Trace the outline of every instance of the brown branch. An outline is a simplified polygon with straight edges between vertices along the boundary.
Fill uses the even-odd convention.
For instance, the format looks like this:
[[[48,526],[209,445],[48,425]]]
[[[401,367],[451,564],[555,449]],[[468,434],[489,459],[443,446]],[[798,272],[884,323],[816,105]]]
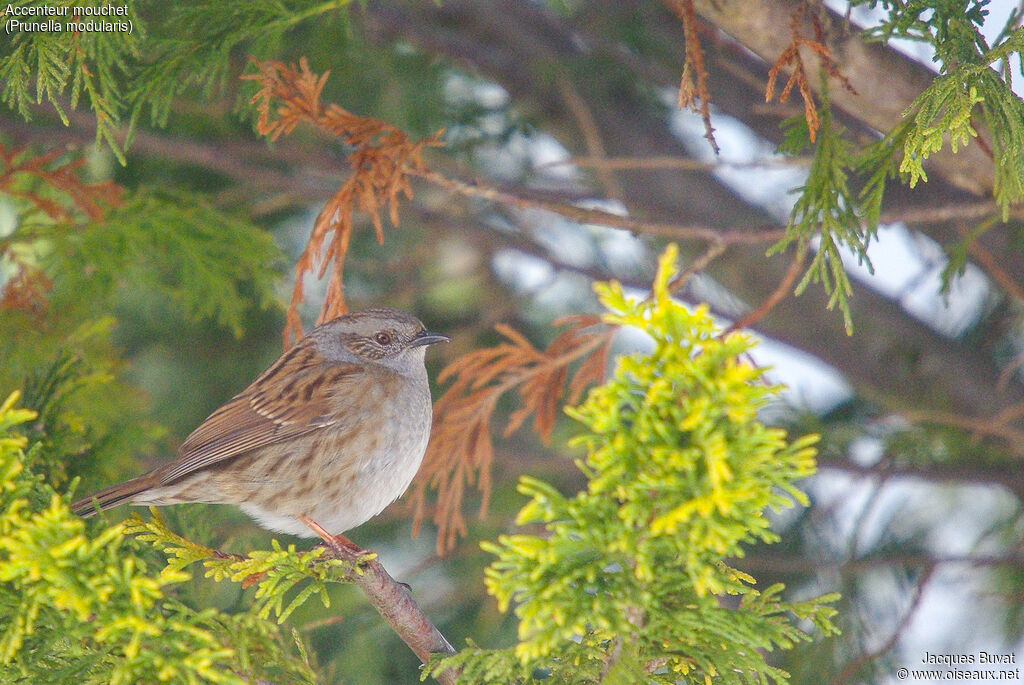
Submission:
[[[989,251],[983,247],[965,224],[957,223],[956,228],[957,232],[968,242],[968,251],[979,265],[988,275],[996,283],[1012,298],[1020,304],[1024,304],[1024,287],[1002,269]]]
[[[868,663],[882,656],[894,647],[916,613],[924,594],[925,589],[933,576],[936,569],[936,565],[930,565],[925,567],[921,577],[915,585],[914,594],[909,607],[893,630],[889,638],[877,648],[860,655],[849,662],[832,681],[832,685],[843,685],[852,681],[853,676],[857,673]]]
[[[790,293],[794,283],[802,270],[806,253],[806,244],[797,251],[798,252],[777,288],[771,293],[759,307],[741,318],[726,329],[726,333],[748,327],[754,324],[769,312],[774,306],[780,302]]]
[[[897,413],[912,423],[928,423],[946,426],[967,431],[973,433],[978,437],[993,437],[1002,439],[1006,444],[1006,448],[1018,456],[1024,457],[1024,431],[1010,426],[997,415],[991,418],[983,417],[974,417],[940,411],[924,410],[902,410]]]
[[[999,485],[1014,493],[1024,493],[1024,472],[1018,468],[1007,468],[1005,464],[981,465],[957,463],[934,463],[923,465],[894,465],[892,455],[886,455],[885,462],[867,466],[854,463],[844,459],[831,459],[823,455],[818,458],[819,469],[837,471],[869,478],[878,478],[885,480],[912,479],[934,483],[944,483],[961,484],[966,483]]]
[[[597,224],[629,230],[634,233],[660,236],[678,239],[693,239],[728,244],[758,244],[775,241],[784,236],[784,229],[776,227],[739,228],[720,230],[708,226],[652,222],[593,209],[588,209],[574,205],[525,197],[493,186],[480,183],[471,183],[451,178],[433,170],[422,169],[410,173],[451,192],[470,197],[478,197],[522,209],[540,209],[552,212],[579,223]]]
[[[570,80],[561,75],[558,80],[558,87],[563,99],[576,120],[589,153],[594,158],[600,160],[606,158],[606,152],[597,123],[585,100],[578,93]],[[625,194],[610,168],[595,164],[598,178],[607,197],[620,200],[624,200]]]
[[[880,216],[880,223],[891,223],[899,221],[911,224],[940,224],[958,220],[967,220],[984,218],[997,215],[1000,210],[994,201],[988,200],[982,201],[930,206],[903,208],[896,208],[884,211]],[[1024,213],[1021,208],[1011,209],[1010,217],[1014,219],[1024,218]]]
[[[344,573],[344,581],[358,586],[384,620],[425,665],[433,654],[451,655],[457,652],[414,600],[409,589],[394,579],[376,558],[364,550],[344,547],[325,533],[324,542],[325,553],[322,558],[332,558],[351,563]],[[244,556],[206,547],[205,551],[213,558],[243,560]],[[459,674],[449,669],[440,674],[437,679],[444,685],[454,685]],[[244,589],[259,581],[263,574],[247,577],[241,584]]]
[[[674,293],[686,285],[697,273],[706,269],[708,264],[723,253],[726,249],[727,245],[719,241],[714,241],[708,247],[700,256],[695,259],[681,272],[668,283],[667,288],[670,293]]]
[[[1008,362],[1000,372],[995,387],[1001,392],[1005,390],[1013,377],[1019,369],[1024,368],[1024,353],[1020,353]]]
[[[993,418],[995,423],[1002,425],[1007,425],[1016,421],[1024,416],[1024,402],[1020,402],[1006,407],[997,413]]]
[[[647,157],[573,157],[568,159],[551,161],[537,166],[536,170],[560,166],[575,165],[583,167],[602,168],[613,170],[648,171],[658,171],[668,169],[674,169],[698,171],[712,171],[723,168],[770,168],[809,167],[813,159],[805,156],[763,158],[751,161],[733,161],[721,159],[706,161],[679,156],[654,155]],[[996,211],[995,203],[991,203],[992,211]]]
[[[413,599],[408,587],[394,580],[372,553],[360,548],[342,535],[330,535],[318,524],[303,516],[299,516],[323,539],[324,554],[318,559],[329,558],[347,562],[343,570],[343,580],[359,587],[382,617],[417,656],[426,665],[432,654],[456,654],[455,650]],[[173,545],[200,549],[209,559],[243,561],[248,557],[192,542],[175,533],[171,533]],[[152,533],[149,523],[137,515],[132,515],[137,532]],[[456,673],[446,669],[437,679],[445,685],[453,685],[457,677]],[[260,573],[249,576],[242,581],[243,589],[255,585],[266,573]],[[149,508],[156,521],[160,521],[160,516],[154,507]]]
[[[417,656],[425,666],[434,654],[452,655],[457,652],[413,599],[409,590],[391,576],[376,558],[368,558],[363,550],[354,551],[339,544],[328,536],[324,536],[327,557],[358,563],[346,576],[346,580],[359,587],[384,620]],[[454,685],[459,674],[449,668],[436,678],[444,685]]]
[[[799,574],[816,572],[861,571],[895,567],[911,569],[947,566],[996,567],[1006,566],[1024,568],[1024,559],[1019,553],[1010,555],[934,557],[927,554],[918,553],[910,554],[879,554],[855,558],[836,559],[782,555],[766,553],[767,554],[751,554],[732,563],[738,569],[752,573]]]

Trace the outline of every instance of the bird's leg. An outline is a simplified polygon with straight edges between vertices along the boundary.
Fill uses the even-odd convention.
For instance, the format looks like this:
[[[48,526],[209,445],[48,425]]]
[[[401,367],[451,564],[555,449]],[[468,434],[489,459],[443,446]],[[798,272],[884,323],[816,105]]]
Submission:
[[[298,515],[297,518],[311,529],[324,540],[324,544],[336,553],[345,558],[354,561],[358,561],[377,556],[373,552],[361,548],[343,534],[332,535],[316,522],[304,515]],[[412,588],[408,583],[398,582],[411,596]]]
[[[346,536],[342,534],[332,535],[316,522],[304,515],[298,515],[297,518],[315,532],[318,536],[322,538],[327,546],[340,555],[348,559],[354,560],[359,560],[365,557],[374,555],[373,553],[360,547],[353,542]]]

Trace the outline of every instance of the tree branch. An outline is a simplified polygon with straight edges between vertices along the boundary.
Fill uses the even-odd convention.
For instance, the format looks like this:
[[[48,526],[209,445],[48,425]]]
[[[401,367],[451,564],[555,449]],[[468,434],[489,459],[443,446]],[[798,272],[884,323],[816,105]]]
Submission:
[[[427,664],[432,654],[454,655],[456,650],[430,620],[412,597],[410,591],[391,576],[377,560],[364,558],[348,577],[351,582],[360,588],[384,620],[418,657],[423,664]],[[345,560],[352,560],[352,554],[339,546],[327,545],[328,556]],[[437,679],[444,685],[454,685],[458,674],[450,669],[441,673]]]
[[[936,568],[935,564],[925,566],[921,576],[915,584],[914,591],[908,608],[895,627],[886,641],[877,648],[859,655],[847,663],[836,677],[831,681],[832,685],[841,685],[852,681],[852,677],[862,669],[867,664],[885,654],[895,646],[915,615],[924,595],[925,589],[934,575]]]
[[[1020,554],[1012,555],[993,555],[937,557],[922,553],[886,554],[875,554],[858,558],[824,559],[769,553],[748,554],[744,559],[735,561],[733,565],[746,572],[757,573],[763,572],[781,574],[799,574],[819,572],[858,571],[886,568],[928,569],[943,566],[965,566],[979,568],[1011,567],[1024,568],[1024,559]]]
[[[742,228],[720,230],[710,226],[695,224],[683,224],[649,221],[569,204],[526,197],[497,187],[476,182],[470,183],[446,176],[433,170],[416,171],[410,173],[447,190],[469,197],[478,197],[522,209],[530,208],[546,210],[577,222],[603,225],[629,230],[634,233],[660,236],[676,239],[697,239],[719,244],[763,244],[780,239],[785,233],[783,229],[773,226],[746,229]]]
[[[331,536],[323,534],[325,553],[322,558],[332,558],[351,563],[351,567],[345,574],[344,580],[359,587],[384,620],[425,665],[433,654],[451,655],[457,653],[455,649],[431,621],[411,596],[411,589],[394,579],[377,559],[364,550],[345,547]],[[246,557],[207,547],[208,554],[213,558],[242,560]],[[459,674],[449,669],[438,675],[438,681],[444,685],[454,685]],[[243,588],[255,583],[262,574],[244,580]]]

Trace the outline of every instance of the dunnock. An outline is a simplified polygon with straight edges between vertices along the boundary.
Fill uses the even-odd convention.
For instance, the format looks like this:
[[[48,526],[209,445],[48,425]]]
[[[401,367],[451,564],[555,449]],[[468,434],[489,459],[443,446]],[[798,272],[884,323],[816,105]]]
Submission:
[[[331,531],[338,541],[352,545],[341,533],[371,519],[405,491],[417,471],[428,443],[432,415],[430,395],[424,361],[426,346],[449,340],[446,336],[426,331],[422,323],[407,313],[390,309],[372,309],[341,316],[314,329],[268,368],[250,386],[212,414],[182,443],[175,460],[137,478],[111,487],[73,504],[73,512],[86,517],[96,513],[95,501],[103,508],[126,502],[137,505],[166,505],[190,502],[235,504],[269,530],[309,537]]]

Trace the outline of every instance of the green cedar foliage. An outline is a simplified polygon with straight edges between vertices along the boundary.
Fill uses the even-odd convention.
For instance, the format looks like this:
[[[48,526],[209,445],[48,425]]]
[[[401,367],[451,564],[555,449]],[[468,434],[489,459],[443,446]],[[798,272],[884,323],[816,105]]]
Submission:
[[[34,412],[15,409],[16,392],[0,408],[0,678],[3,682],[50,683],[249,683],[261,679],[293,683],[316,682],[297,640],[285,639],[276,626],[252,612],[230,615],[210,609],[194,610],[173,598],[173,588],[190,575],[170,567],[156,572],[140,553],[139,543],[124,535],[124,523],[102,528],[94,534],[87,533],[85,522],[71,513],[66,500],[24,465],[44,446],[38,442],[26,452],[27,439],[14,433],[14,427],[34,419]]]
[[[55,224],[32,231],[32,239],[46,242],[46,251],[41,260],[49,272],[61,274],[53,299],[53,306],[107,306],[120,289],[129,285],[164,301],[186,320],[210,319],[231,330],[235,336],[241,336],[243,316],[253,304],[265,307],[277,302],[273,288],[282,258],[270,235],[248,222],[210,207],[194,195],[152,189],[133,192],[124,203],[110,211],[102,221],[83,227]]]
[[[576,441],[588,454],[576,463],[589,480],[586,489],[569,498],[538,478],[522,477],[519,490],[531,499],[520,512],[516,523],[547,534],[519,533],[483,546],[498,557],[486,572],[486,585],[504,611],[512,607],[519,620],[519,643],[508,649],[483,649],[473,644],[456,656],[431,663],[432,672],[459,667],[466,682],[523,682],[540,677],[554,682],[657,683],[721,683],[786,682],[788,674],[766,663],[763,652],[811,639],[796,623],[808,619],[824,636],[833,634],[834,594],[803,602],[782,601],[780,584],[758,590],[752,577],[730,566],[727,560],[744,556],[744,545],[777,540],[765,512],[808,501],[793,483],[815,472],[815,434],[789,441],[784,430],[764,426],[756,413],[778,389],[764,384],[760,371],[741,359],[753,343],[742,333],[721,334],[704,307],[692,311],[671,299],[668,285],[675,273],[675,248],[663,255],[651,298],[640,302],[626,298],[617,282],[596,286],[609,323],[639,327],[654,339],[654,352],[620,357],[612,380],[590,392],[583,404],[566,411],[587,429]]]
[[[351,563],[332,558],[322,558],[326,550],[320,546],[299,554],[293,545],[284,550],[276,540],[272,540],[272,549],[252,551],[246,555],[224,555],[178,535],[168,529],[154,507],[150,509],[154,517],[147,521],[135,515],[129,521],[126,532],[137,534],[139,539],[161,548],[168,558],[166,572],[174,573],[199,562],[207,569],[205,575],[219,582],[226,580],[241,583],[245,588],[254,583],[257,587],[253,612],[263,620],[273,613],[281,624],[312,595],[318,595],[325,608],[331,606],[327,588],[327,582],[348,582],[348,576],[353,570]],[[291,591],[306,580],[311,581],[292,596]],[[289,595],[288,605],[283,604]]]
[[[941,75],[917,98],[905,114],[914,121],[904,141],[900,171],[908,175],[911,188],[919,180],[928,180],[922,163],[948,143],[954,153],[978,135],[973,122],[980,121],[990,133],[995,172],[993,194],[1006,219],[1010,206],[1024,201],[1024,167],[1019,163],[1024,147],[1024,103],[1010,88],[1010,63],[1020,58],[1024,42],[1024,27],[1019,26],[1020,9],[1013,11],[1004,28],[990,45],[980,30],[988,17],[988,0],[895,1],[861,0],[852,4],[881,5],[888,13],[886,20],[868,32],[868,39],[885,40],[896,37],[928,43],[933,47]]]
[[[843,136],[844,130],[833,122],[827,98],[819,113],[820,127],[807,182],[800,188],[784,238],[770,250],[769,254],[785,249],[792,242],[797,240],[801,253],[807,249],[806,239],[820,232],[820,243],[808,270],[796,289],[798,295],[812,282],[821,282],[830,295],[829,308],[839,305],[848,332],[852,332],[852,321],[847,297],[853,292],[843,265],[840,249],[844,245],[870,266],[866,250],[877,226],[870,225],[865,229],[858,214],[859,199],[850,187],[849,178],[854,161],[852,146]],[[800,154],[809,135],[805,118],[798,117],[787,120],[785,139],[779,150],[789,154]]]
[[[173,99],[185,92],[207,98],[224,88],[229,73],[246,53],[265,58],[276,53],[283,35],[298,24],[330,13],[345,19],[344,9],[351,0],[216,0],[170,3],[159,0],[126,0],[127,15],[107,18],[112,21],[131,21],[132,31],[53,32],[39,31],[17,32],[0,50],[0,99],[29,120],[33,105],[46,101],[67,125],[66,106],[76,110],[82,102],[97,116],[97,143],[104,143],[125,164],[124,152],[117,129],[127,124],[129,141],[138,118],[148,111],[153,124],[165,125]],[[47,4],[32,0],[14,0],[13,5],[28,6]],[[67,6],[97,6],[91,2],[69,2]],[[70,16],[58,18],[62,23],[73,20]]]
[[[26,405],[38,413],[33,429],[48,444],[31,466],[57,488],[71,475],[82,475],[82,464],[107,470],[106,480],[123,475],[121,467],[139,455],[153,452],[163,431],[146,416],[144,395],[125,380],[124,352],[116,343],[118,317],[129,303],[181,322],[213,321],[238,336],[247,311],[277,303],[274,290],[282,255],[268,234],[248,221],[213,208],[195,196],[149,189],[127,192],[103,212],[81,210],[90,187],[71,173],[59,169],[40,174],[17,173],[0,203],[11,219],[0,239],[0,282],[23,268],[45,282],[33,307],[5,309],[0,319],[0,388],[23,388]]]
[[[984,126],[994,162],[994,182],[991,191],[1001,211],[991,219],[1006,221],[1011,207],[1024,201],[1024,102],[1011,90],[1011,65],[1019,62],[1024,44],[1024,27],[1019,26],[1020,10],[1015,10],[991,45],[981,31],[988,17],[987,0],[852,0],[851,4],[882,8],[887,13],[881,24],[864,32],[864,40],[884,42],[897,37],[929,44],[941,72],[904,113],[904,119],[878,141],[862,147],[852,144],[831,116],[827,87],[822,88],[821,123],[808,180],[799,190],[785,236],[772,250],[779,251],[795,240],[804,251],[812,238],[820,235],[820,246],[796,292],[803,290],[810,282],[821,282],[830,295],[829,306],[839,306],[849,333],[852,327],[848,298],[851,287],[840,260],[840,248],[846,247],[861,262],[867,261],[867,247],[877,228],[887,179],[898,177],[912,187],[928,178],[923,162],[947,145],[954,154],[978,136],[977,125]],[[810,143],[805,122],[790,120],[780,152],[799,155]],[[962,271],[967,245],[951,254],[951,266],[943,272],[943,290],[948,289],[952,277]]]

